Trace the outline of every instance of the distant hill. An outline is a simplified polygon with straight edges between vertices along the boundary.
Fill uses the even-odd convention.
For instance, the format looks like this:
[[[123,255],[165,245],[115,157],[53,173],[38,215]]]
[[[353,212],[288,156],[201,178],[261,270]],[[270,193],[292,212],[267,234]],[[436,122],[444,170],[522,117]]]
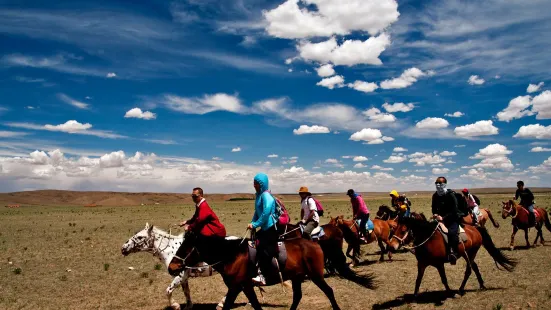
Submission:
[[[77,191],[47,190],[38,190],[36,191],[28,191],[8,193],[0,193],[0,205],[23,205],[70,206],[116,206],[151,205],[192,204],[190,193],[141,193],[119,192]],[[232,194],[210,194],[205,197],[210,201],[233,201],[247,203],[255,197],[252,193],[236,193]],[[514,194],[516,188],[481,188],[479,189],[469,189],[476,194]],[[315,195],[324,200],[342,200],[347,199],[345,193],[315,193]],[[409,191],[411,192],[403,192],[410,197],[420,197],[433,195],[434,191]],[[367,199],[374,198],[388,197],[388,192],[361,192]],[[275,194],[284,201],[298,201],[298,195],[295,193]],[[551,193],[551,188],[530,188],[535,193]]]

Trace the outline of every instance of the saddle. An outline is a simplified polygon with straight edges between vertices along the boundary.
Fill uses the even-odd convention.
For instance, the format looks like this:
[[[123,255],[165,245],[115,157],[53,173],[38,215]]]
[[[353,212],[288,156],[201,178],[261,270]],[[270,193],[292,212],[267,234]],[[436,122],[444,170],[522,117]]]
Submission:
[[[287,259],[287,254],[284,242],[278,242],[278,247],[277,262],[272,257],[271,268],[277,272],[271,272],[268,274],[276,274],[284,269]],[[248,253],[249,263],[257,267],[258,262],[257,255],[257,250],[255,245],[252,241],[248,241]],[[266,281],[266,285],[278,284],[281,280],[277,277],[271,277],[267,274],[264,274]]]
[[[367,233],[370,234],[373,232],[374,228],[374,224],[371,219],[367,219],[369,220],[367,221],[364,228]],[[356,223],[359,228],[360,226],[361,220],[356,220]]]
[[[448,243],[448,230],[446,226],[442,223],[440,222],[439,221],[437,230],[440,232],[446,244]],[[462,242],[466,242],[468,239],[466,234],[462,226],[460,224],[459,226],[459,241]]]
[[[318,240],[325,235],[323,227],[320,225],[319,225],[312,231],[311,236],[312,240]],[[299,225],[302,234],[303,232],[304,234],[304,227],[303,225]]]

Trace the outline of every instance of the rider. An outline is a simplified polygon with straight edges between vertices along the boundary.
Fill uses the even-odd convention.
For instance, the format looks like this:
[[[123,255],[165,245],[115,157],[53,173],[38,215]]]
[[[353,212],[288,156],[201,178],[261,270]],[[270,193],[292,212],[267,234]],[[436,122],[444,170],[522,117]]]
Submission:
[[[210,207],[203,195],[203,190],[199,187],[194,188],[191,196],[193,201],[195,204],[195,212],[191,219],[181,222],[178,226],[183,226],[186,231],[190,231],[196,234],[198,244],[208,244],[210,249],[216,249],[223,242],[226,235],[226,230],[224,226]],[[176,252],[176,256],[172,259],[172,263],[169,265],[169,269],[178,269],[170,266],[179,266],[180,262],[177,260],[182,258],[183,253],[178,253],[181,248]]]
[[[275,213],[276,205],[275,200],[269,191],[269,180],[267,175],[263,173],[258,173],[254,178],[254,187],[256,191],[255,208],[255,212],[251,223],[248,224],[248,229],[254,230],[259,227],[261,228],[256,235],[258,241],[257,250],[259,269],[259,275],[252,280],[265,285],[266,281],[262,274],[267,274],[271,269],[271,262],[277,253],[278,241],[278,234],[276,225],[277,221]]]
[[[311,234],[313,230],[319,226],[319,216],[317,212],[317,208],[316,203],[311,194],[308,188],[303,186],[299,190],[298,192],[301,198],[301,222],[304,226],[303,237],[311,240]]]
[[[458,203],[455,195],[453,191],[446,189],[447,183],[447,179],[444,177],[438,177],[435,183],[436,191],[432,197],[432,209],[433,217],[444,223],[448,230],[449,261],[452,265],[456,264],[459,240],[458,236],[459,224],[461,217],[458,207]]]
[[[357,194],[353,189],[349,189],[346,194],[350,197],[353,211],[353,221],[360,220],[360,234],[367,238],[366,233],[367,233],[366,229],[366,225],[369,219],[370,213],[361,195]]]
[[[392,190],[390,193],[391,201],[391,205],[398,213],[401,216],[409,217],[410,213],[410,209],[411,203],[404,194],[400,196],[396,190]]]
[[[524,187],[524,182],[522,181],[518,181],[517,183],[517,187],[518,189],[516,191],[514,200],[516,200],[520,197],[521,198],[520,205],[526,209],[529,213],[529,225],[531,226],[535,225],[536,219],[534,212],[534,196],[531,191],[527,188]]]
[[[480,215],[479,207],[474,198],[472,194],[470,194],[468,189],[464,188],[462,191],[463,194],[468,206],[471,210],[472,215],[473,223],[474,226],[478,226],[478,218]]]

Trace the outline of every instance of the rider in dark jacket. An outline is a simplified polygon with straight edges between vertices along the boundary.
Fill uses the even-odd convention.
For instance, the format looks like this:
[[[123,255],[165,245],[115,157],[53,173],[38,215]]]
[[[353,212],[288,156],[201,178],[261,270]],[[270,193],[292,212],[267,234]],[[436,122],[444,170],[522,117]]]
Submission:
[[[517,184],[517,190],[515,194],[515,200],[517,200],[520,196],[521,202],[520,200],[520,205],[526,209],[529,213],[529,226],[534,226],[536,221],[536,218],[534,212],[534,196],[531,191],[527,188],[524,187],[524,182],[522,181],[518,181]]]
[[[459,253],[458,249],[459,239],[458,235],[459,225],[462,215],[458,207],[458,203],[453,191],[446,189],[447,183],[447,179],[444,177],[440,177],[435,181],[436,191],[432,197],[432,209],[433,217],[444,223],[448,230],[449,260],[452,265],[455,265]]]

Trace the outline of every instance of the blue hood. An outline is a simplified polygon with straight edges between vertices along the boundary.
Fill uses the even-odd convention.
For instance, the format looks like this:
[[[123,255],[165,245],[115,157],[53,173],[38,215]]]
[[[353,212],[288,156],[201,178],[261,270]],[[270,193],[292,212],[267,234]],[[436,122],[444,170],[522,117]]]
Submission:
[[[259,173],[254,177],[254,181],[255,181],[260,184],[261,191],[256,195],[261,194],[269,189],[269,180],[267,175],[263,173]]]

